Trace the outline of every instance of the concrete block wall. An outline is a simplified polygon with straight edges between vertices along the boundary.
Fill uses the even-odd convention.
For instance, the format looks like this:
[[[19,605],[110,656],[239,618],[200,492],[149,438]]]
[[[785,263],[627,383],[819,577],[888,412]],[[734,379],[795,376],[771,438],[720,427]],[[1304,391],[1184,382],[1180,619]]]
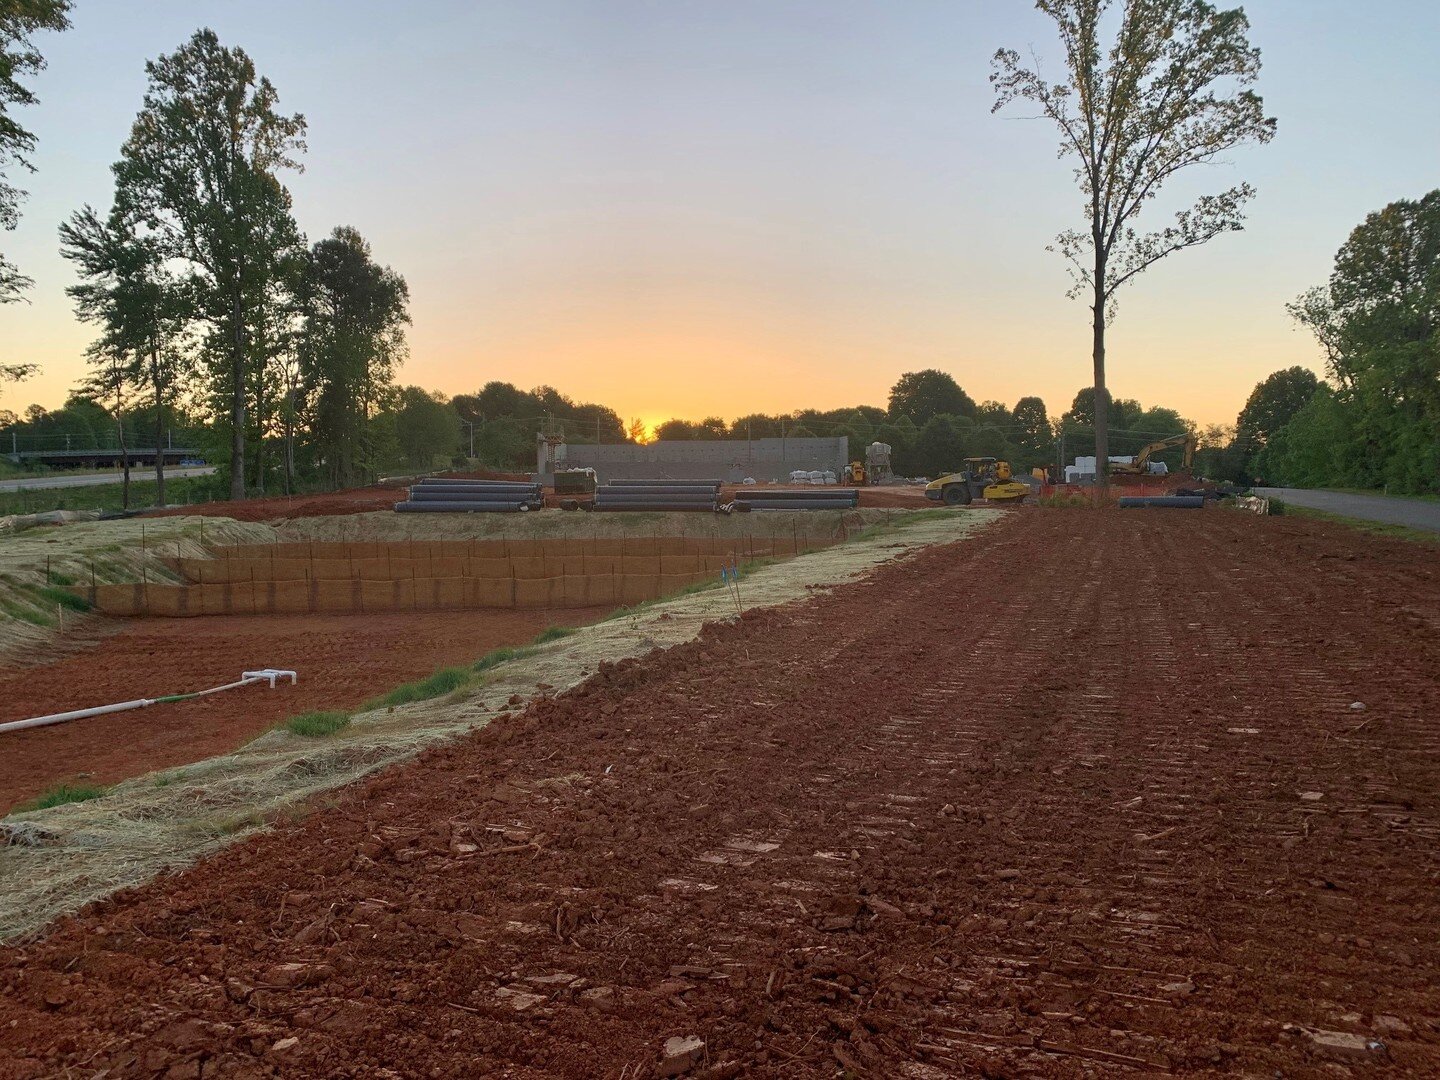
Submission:
[[[552,461],[542,442],[536,468],[543,483],[552,482],[554,468],[594,468],[600,482],[629,478],[718,479],[734,483],[750,476],[761,482],[786,482],[792,471],[830,470],[840,479],[849,460],[848,437],[769,438],[750,440],[688,440],[662,441],[646,444],[559,445]]]

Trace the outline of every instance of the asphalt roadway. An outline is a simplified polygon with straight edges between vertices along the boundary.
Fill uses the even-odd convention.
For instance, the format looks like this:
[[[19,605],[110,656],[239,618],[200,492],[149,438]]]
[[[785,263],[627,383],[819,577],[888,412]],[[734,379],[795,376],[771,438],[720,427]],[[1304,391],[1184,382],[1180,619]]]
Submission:
[[[1256,487],[1254,493],[1267,497],[1277,498],[1294,505],[1363,520],[1440,532],[1440,503],[1421,500],[1310,489]]]
[[[59,474],[0,482],[0,492],[16,492],[24,490],[46,490],[122,483],[123,475],[119,470],[110,472],[74,475]],[[215,467],[211,466],[175,467],[166,470],[166,479],[177,478],[207,476],[215,473]],[[154,475],[153,465],[142,468],[131,468],[131,481],[143,481],[153,479]]]

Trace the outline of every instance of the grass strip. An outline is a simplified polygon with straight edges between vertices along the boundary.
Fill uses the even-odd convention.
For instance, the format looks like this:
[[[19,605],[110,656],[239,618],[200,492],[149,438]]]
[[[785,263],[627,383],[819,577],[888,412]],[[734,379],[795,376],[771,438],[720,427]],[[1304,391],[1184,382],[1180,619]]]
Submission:
[[[1433,546],[1440,546],[1440,533],[1396,524],[1369,521],[1330,512],[1297,506],[1293,502],[1283,504],[1283,516],[1308,518],[1340,524],[1365,533]]]
[[[81,784],[74,785],[61,784],[43,793],[35,799],[16,808],[16,812],[46,809],[62,805],[87,801],[103,796],[107,789],[101,786]]]
[[[287,720],[280,726],[294,735],[315,738],[329,736],[349,725],[351,718],[349,713],[341,711],[313,711],[294,716]]]

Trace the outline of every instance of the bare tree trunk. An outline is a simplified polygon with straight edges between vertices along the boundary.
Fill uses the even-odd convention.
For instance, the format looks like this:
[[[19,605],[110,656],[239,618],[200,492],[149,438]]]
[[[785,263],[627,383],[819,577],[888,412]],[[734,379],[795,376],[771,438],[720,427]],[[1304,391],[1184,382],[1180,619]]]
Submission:
[[[152,350],[152,384],[154,392],[156,413],[155,440],[155,461],[157,492],[157,505],[163,508],[166,504],[164,454],[165,408],[163,394],[163,382],[159,375],[159,361],[158,350]]]
[[[288,496],[294,493],[294,390],[293,382],[287,389],[285,412],[284,436],[284,494]]]
[[[1095,272],[1095,294],[1093,310],[1093,346],[1095,449],[1096,457],[1095,490],[1097,498],[1103,498],[1108,492],[1109,481],[1108,448],[1108,393],[1105,380],[1105,334],[1106,300],[1104,292],[1105,264],[1103,257],[1097,253]]]
[[[117,383],[116,417],[118,440],[121,457],[123,474],[122,485],[122,508],[128,510],[130,502],[130,464],[125,437],[122,400],[118,384]]]
[[[230,500],[240,500],[245,497],[245,375],[243,347],[242,303],[237,283],[232,309],[233,333],[231,364],[231,459]]]

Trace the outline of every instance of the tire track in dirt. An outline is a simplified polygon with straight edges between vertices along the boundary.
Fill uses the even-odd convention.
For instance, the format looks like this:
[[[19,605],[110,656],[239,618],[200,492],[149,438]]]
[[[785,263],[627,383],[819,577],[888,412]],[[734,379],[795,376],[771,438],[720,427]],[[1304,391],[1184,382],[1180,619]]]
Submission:
[[[0,954],[0,979],[15,1023],[0,1030],[0,1076],[34,1076],[81,1064],[123,1075],[288,1076],[655,1076],[666,1037],[695,1034],[707,1043],[696,1075],[1045,1076],[1219,1072],[1297,1076],[1377,1072],[1428,1076],[1440,1068],[1435,887],[1440,586],[1425,550],[1310,525],[1227,514],[1035,512],[883,569],[833,594],[710,629],[695,643],[604,669],[586,685],[341,794],[332,807],[65,923],[44,943]]]

